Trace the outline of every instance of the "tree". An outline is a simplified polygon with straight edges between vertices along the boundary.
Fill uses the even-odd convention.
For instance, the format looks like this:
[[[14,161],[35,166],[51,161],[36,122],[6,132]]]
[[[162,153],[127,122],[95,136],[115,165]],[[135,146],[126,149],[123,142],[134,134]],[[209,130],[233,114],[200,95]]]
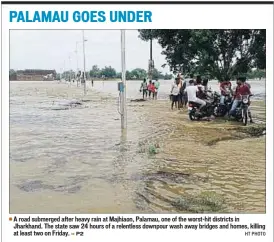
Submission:
[[[57,72],[55,80],[56,79],[57,80],[61,80],[61,75],[62,74],[58,73]]]
[[[9,80],[13,81],[17,80],[17,74],[15,70],[11,69],[9,71]]]
[[[101,70],[101,75],[105,77],[106,78],[115,78],[116,76],[116,70],[110,66],[107,67],[107,66]]]
[[[61,74],[61,76],[62,78],[70,80],[71,77],[72,79],[76,77],[76,73],[72,70],[68,70],[70,71],[66,71]]]
[[[138,80],[146,78],[147,74],[146,70],[139,68],[137,68],[131,71],[131,76],[134,77],[136,78],[134,79],[138,79]]]
[[[153,80],[158,79],[163,79],[163,76],[161,72],[160,72],[155,68],[153,68],[152,71],[152,78]]]
[[[171,71],[182,71],[185,73],[195,73],[208,76],[221,80],[225,78],[230,78],[239,73],[245,73],[254,67],[265,68],[266,58],[266,46],[265,44],[266,34],[265,30],[237,30],[223,30],[139,30],[140,35],[138,36],[143,40],[148,41],[151,37],[158,40],[163,49],[162,54],[166,55],[166,59],[167,63],[170,67]]]
[[[122,73],[121,72],[117,72],[116,74],[116,78],[117,78],[121,79],[122,77]]]
[[[166,73],[163,77],[164,80],[170,80],[174,77],[173,76],[172,74],[168,74]],[[161,77],[161,79],[162,79],[162,78]]]
[[[264,78],[266,77],[266,73],[265,70],[262,70],[256,69],[254,70],[253,70],[247,73],[247,77],[248,79],[252,79],[257,78],[255,79],[259,78],[258,79]]]
[[[130,71],[126,71],[126,79],[128,80],[132,80],[133,78],[132,73]]]
[[[91,70],[89,72],[89,76],[94,78],[98,78],[101,77],[101,73],[100,69],[97,65],[93,65]]]

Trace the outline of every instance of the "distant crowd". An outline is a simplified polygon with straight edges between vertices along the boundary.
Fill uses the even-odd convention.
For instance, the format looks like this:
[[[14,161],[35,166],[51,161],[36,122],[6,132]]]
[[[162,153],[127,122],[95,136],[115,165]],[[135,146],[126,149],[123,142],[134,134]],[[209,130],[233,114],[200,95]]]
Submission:
[[[150,80],[148,84],[147,83],[146,79],[145,78],[141,85],[140,89],[140,93],[141,91],[143,95],[143,99],[146,99],[148,97],[150,99],[157,99],[158,91],[159,93],[160,83],[158,79],[157,79],[154,81]]]

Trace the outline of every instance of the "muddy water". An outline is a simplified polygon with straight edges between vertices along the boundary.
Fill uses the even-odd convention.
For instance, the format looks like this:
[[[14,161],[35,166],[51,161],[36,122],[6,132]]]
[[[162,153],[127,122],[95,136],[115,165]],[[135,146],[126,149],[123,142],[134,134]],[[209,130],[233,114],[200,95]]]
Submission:
[[[188,121],[186,111],[170,111],[168,102],[160,101],[156,102],[128,103],[128,129],[126,133],[121,133],[116,97],[92,90],[84,98],[82,89],[62,83],[46,82],[11,82],[10,89],[10,213],[151,213],[155,212],[164,213],[176,212],[187,213],[203,212],[252,213],[265,213],[265,137],[251,138],[245,135],[235,137],[237,125],[220,122],[200,123],[192,123]]]
[[[248,82],[251,84],[251,90],[253,94],[252,100],[265,100],[265,80],[253,80]],[[111,81],[95,81],[94,84],[94,88],[102,92],[109,93],[116,95],[117,91],[117,81],[119,80],[115,80]],[[142,95],[139,91],[142,80],[138,80],[140,81],[128,81],[127,84],[127,97],[130,98],[140,98]],[[171,86],[174,80],[160,80],[160,86],[158,95],[158,99],[161,100],[168,99],[169,97]],[[218,81],[212,80],[211,80],[208,87],[215,91],[219,92],[219,85]],[[236,86],[236,81],[232,81],[232,87],[235,88]],[[91,85],[90,81],[87,85]]]

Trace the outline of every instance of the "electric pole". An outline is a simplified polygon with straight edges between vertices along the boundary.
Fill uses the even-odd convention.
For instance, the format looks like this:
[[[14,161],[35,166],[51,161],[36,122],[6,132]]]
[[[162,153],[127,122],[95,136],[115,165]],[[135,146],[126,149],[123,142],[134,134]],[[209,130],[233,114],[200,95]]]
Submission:
[[[84,34],[84,30],[82,31],[83,43],[83,65],[84,71],[83,75],[84,83],[84,94],[85,96],[87,91],[86,84],[86,67],[85,52],[85,41],[88,41],[86,40],[85,39]]]

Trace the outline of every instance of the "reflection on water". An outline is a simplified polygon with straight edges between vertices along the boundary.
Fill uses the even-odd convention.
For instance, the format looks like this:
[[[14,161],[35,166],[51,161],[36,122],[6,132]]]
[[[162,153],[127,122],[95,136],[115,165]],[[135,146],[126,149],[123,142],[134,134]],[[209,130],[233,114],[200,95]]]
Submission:
[[[265,212],[265,143],[264,138],[220,142],[213,146],[205,145],[192,127],[198,124],[190,124],[185,113],[170,112],[166,102],[129,103],[128,108],[128,128],[126,132],[121,132],[119,115],[117,111],[117,98],[108,92],[100,93],[91,89],[84,98],[82,89],[62,83],[50,82],[11,82],[10,91],[10,213],[104,213],[197,212]],[[156,154],[151,153],[149,147],[155,147]]]

